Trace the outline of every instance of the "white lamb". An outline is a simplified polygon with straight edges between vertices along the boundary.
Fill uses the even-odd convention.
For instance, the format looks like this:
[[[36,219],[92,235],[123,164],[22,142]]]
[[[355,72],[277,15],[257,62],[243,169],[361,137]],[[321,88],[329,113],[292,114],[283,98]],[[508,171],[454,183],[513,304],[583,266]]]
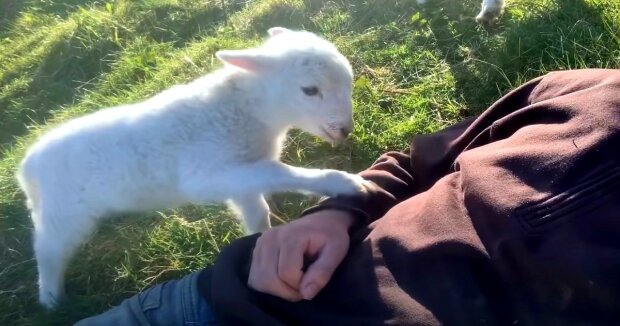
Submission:
[[[69,259],[94,229],[98,220],[113,213],[162,209],[177,207],[190,203],[202,204],[227,201],[243,216],[247,232],[254,233],[270,227],[268,216],[269,210],[264,195],[275,192],[292,191],[330,195],[347,195],[365,193],[370,184],[359,176],[336,170],[299,168],[280,163],[279,158],[287,130],[296,127],[334,143],[345,139],[353,129],[352,108],[352,71],[348,61],[331,43],[309,32],[275,27],[269,30],[270,36],[262,46],[252,49],[220,51],[215,55],[226,64],[223,68],[187,84],[176,86],[140,103],[110,108],[69,121],[46,134],[30,148],[19,169],[18,180],[26,195],[34,226],[34,247],[39,273],[39,299],[41,304],[52,309],[64,293],[64,273]]]
[[[497,21],[502,13],[504,9],[505,4],[505,0],[483,0],[481,5],[481,9],[480,13],[476,17],[476,21],[481,24],[493,23]],[[427,2],[427,0],[417,0],[417,4],[423,4]]]

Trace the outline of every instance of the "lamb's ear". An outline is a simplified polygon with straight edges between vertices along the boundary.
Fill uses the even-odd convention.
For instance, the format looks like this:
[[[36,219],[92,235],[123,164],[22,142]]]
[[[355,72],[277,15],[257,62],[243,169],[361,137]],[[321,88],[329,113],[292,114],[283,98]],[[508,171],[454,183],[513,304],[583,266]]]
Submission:
[[[283,27],[273,27],[268,30],[268,34],[273,37],[274,36],[287,32],[288,32],[292,31],[288,29]]]
[[[216,57],[220,60],[226,63],[246,70],[255,71],[264,71],[272,69],[274,66],[274,62],[273,58],[254,49],[247,49],[243,50],[223,50],[216,52]]]

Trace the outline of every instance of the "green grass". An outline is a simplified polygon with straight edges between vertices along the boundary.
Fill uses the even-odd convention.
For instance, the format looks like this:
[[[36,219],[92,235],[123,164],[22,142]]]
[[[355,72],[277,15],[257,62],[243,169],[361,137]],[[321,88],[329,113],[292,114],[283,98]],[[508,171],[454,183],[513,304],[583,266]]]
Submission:
[[[242,235],[237,222],[220,206],[187,208],[165,212],[120,217],[104,222],[96,234],[73,260],[66,275],[69,301],[50,314],[37,306],[36,269],[31,247],[31,224],[14,180],[15,166],[35,137],[58,122],[105,107],[145,98],[176,83],[188,81],[219,66],[213,52],[225,48],[241,48],[257,44],[272,25],[313,30],[332,40],[353,63],[356,76],[354,94],[356,125],[352,141],[335,149],[304,133],[292,132],[283,160],[293,164],[358,171],[387,149],[404,149],[412,135],[431,132],[467,116],[478,113],[512,87],[550,70],[601,67],[620,68],[620,3],[614,0],[512,0],[498,25],[486,28],[474,24],[479,0],[437,0],[422,8],[414,0],[394,1],[372,0],[259,0],[247,2],[214,0],[68,1],[52,0],[0,1],[0,325],[64,325],[107,308],[139,290],[169,278],[180,276],[209,264],[222,246]],[[286,219],[293,218],[315,199],[281,193],[270,201],[275,212]]]

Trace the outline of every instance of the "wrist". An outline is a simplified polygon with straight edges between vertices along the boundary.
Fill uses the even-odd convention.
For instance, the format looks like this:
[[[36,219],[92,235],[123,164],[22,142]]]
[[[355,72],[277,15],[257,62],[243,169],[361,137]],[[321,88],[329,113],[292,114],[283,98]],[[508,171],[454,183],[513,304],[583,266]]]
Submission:
[[[331,228],[337,228],[342,229],[346,231],[354,224],[355,220],[355,216],[350,212],[345,210],[335,209],[325,209],[307,214],[302,219],[308,221],[314,221],[312,223],[318,223],[321,225],[327,226]]]
[[[355,217],[351,212],[343,210],[332,210],[334,211],[330,214],[334,214],[332,218],[336,221],[347,230],[353,225],[355,221]]]

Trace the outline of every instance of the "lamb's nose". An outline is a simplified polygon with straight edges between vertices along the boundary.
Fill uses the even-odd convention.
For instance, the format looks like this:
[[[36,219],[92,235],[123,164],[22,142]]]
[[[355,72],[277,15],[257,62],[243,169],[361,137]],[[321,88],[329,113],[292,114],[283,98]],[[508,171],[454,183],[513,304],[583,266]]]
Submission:
[[[343,127],[339,129],[340,135],[341,133],[342,138],[346,138],[351,134],[352,130],[350,128],[346,127]]]

